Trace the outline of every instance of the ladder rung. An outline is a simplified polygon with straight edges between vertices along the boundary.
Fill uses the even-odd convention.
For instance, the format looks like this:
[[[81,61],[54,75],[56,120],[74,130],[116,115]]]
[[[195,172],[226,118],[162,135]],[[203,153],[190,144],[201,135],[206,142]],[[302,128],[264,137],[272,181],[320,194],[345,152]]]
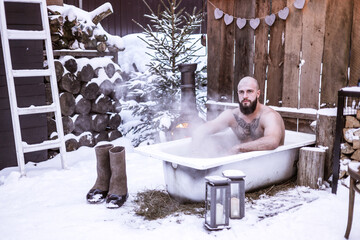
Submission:
[[[56,148],[60,148],[61,144],[60,140],[58,139],[54,140],[48,140],[41,143],[35,144],[28,144],[24,142],[23,143],[24,154],[25,153],[39,151],[43,150]]]
[[[42,3],[42,0],[4,0],[4,2],[13,2],[28,3]]]
[[[48,69],[26,69],[22,70],[13,70],[13,76],[16,77],[30,77],[45,76],[49,76],[51,75],[51,71]]]
[[[43,106],[31,106],[27,108],[18,108],[18,111],[19,115],[37,114],[42,113],[55,112],[56,110],[56,106],[53,104],[49,105]]]
[[[7,31],[8,35],[8,38],[11,40],[45,40],[47,37],[46,32],[43,30],[38,31],[32,30],[9,30]]]

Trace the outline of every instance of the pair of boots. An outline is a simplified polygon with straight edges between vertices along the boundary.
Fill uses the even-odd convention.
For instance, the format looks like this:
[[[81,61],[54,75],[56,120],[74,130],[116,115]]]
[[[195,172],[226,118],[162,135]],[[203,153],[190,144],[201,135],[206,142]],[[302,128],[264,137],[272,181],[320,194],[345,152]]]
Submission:
[[[106,144],[104,145],[96,146],[95,150],[97,162],[97,178],[95,184],[87,194],[86,197],[87,201],[92,204],[104,202],[106,198],[106,204],[107,208],[117,208],[121,207],[128,198],[127,179],[126,173],[125,152],[125,148],[121,146],[117,146],[115,147],[111,144]]]

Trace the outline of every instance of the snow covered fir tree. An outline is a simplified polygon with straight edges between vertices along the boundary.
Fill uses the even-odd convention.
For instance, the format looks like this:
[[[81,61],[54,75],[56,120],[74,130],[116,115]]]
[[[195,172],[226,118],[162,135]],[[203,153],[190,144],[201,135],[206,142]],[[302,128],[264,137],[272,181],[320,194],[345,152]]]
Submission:
[[[180,108],[180,73],[178,69],[179,64],[196,63],[197,58],[195,54],[199,49],[196,44],[199,40],[194,39],[193,34],[200,29],[203,14],[194,8],[192,14],[185,12],[184,8],[179,9],[180,1],[175,0],[161,1],[161,8],[165,10],[157,15],[144,0],[144,3],[151,13],[144,16],[150,19],[151,25],[143,26],[135,21],[143,30],[143,37],[138,37],[146,43],[149,50],[147,53],[151,58],[149,65],[149,71],[144,74],[140,74],[134,77],[127,82],[128,94],[138,95],[139,101],[123,104],[133,111],[133,116],[140,116],[141,120],[140,123],[128,130],[139,137],[133,140],[133,144],[136,146],[144,141],[158,141],[158,131],[167,131],[173,121],[179,116]],[[206,85],[206,76],[205,69],[196,70],[196,85],[197,89]],[[199,101],[203,98],[197,97]]]

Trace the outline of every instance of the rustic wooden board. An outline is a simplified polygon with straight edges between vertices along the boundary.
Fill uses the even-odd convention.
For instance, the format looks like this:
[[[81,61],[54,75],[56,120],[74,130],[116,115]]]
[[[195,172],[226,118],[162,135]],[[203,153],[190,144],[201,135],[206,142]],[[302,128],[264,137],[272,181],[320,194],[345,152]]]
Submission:
[[[303,10],[303,28],[302,51],[302,58],[305,62],[301,69],[300,82],[300,108],[312,108],[319,109],[319,98],[320,76],[323,53],[324,41],[326,10],[328,0],[322,0],[312,1],[308,0]]]
[[[349,86],[355,86],[360,78],[360,0],[354,0],[353,11],[353,22],[352,27],[351,44],[351,50],[350,69],[350,77]]]
[[[316,145],[318,146],[322,146],[327,147],[324,169],[324,178],[326,181],[330,177],[332,173],[333,161],[333,149],[335,140],[336,130],[336,116],[332,116],[320,115],[319,113],[319,116],[316,127],[317,128],[316,133]]]
[[[333,94],[341,88],[346,86],[348,79],[348,71],[350,48],[350,34],[351,30],[353,0],[345,0],[341,1],[333,0],[329,0],[327,11],[325,26],[325,34],[322,77],[321,84],[321,98],[320,105],[323,107],[334,107],[337,102],[337,94]]]
[[[234,34],[235,24],[234,22],[227,26],[224,22],[224,17],[218,20],[215,19],[214,14],[215,6],[224,12],[232,15],[234,14],[234,0],[230,1],[213,0],[213,1],[207,3],[208,15],[208,27],[207,31],[208,45],[208,63],[207,67],[208,71],[208,99],[215,100],[216,101],[220,99],[231,102],[232,98],[232,90],[234,79],[233,70],[234,72],[234,66],[233,62],[234,58]]]
[[[288,0],[288,4],[290,11],[289,15],[286,21],[285,42],[284,68],[282,94],[282,106],[289,107],[298,107],[298,93],[299,73],[299,69],[298,67],[300,59],[300,55],[302,35],[302,11],[298,10],[293,7],[294,0]]]
[[[254,31],[249,25],[249,21],[247,21],[245,28],[239,29],[236,25],[235,30],[235,40],[236,38],[235,47],[235,59],[234,80],[234,84],[233,88],[235,93],[234,96],[234,102],[238,102],[237,89],[237,85],[240,79],[246,76],[253,76],[253,60],[254,54],[253,50],[254,44]],[[249,19],[255,17],[255,0],[236,0],[235,3],[235,10],[234,14],[238,17]],[[210,24],[208,24],[209,29]]]
[[[309,120],[299,119],[299,122],[297,119],[293,118],[283,117],[284,122],[286,131],[287,130],[297,131],[301,132],[314,134],[314,132],[310,125],[313,121],[314,120]]]
[[[264,17],[270,13],[270,0],[261,0],[256,2],[256,12],[255,14],[257,18],[260,18],[260,25],[256,28],[255,33],[255,42],[254,65],[254,78],[258,80],[261,94],[259,101],[264,104],[265,80],[266,82],[267,57],[268,59],[268,40],[269,26],[265,22]]]
[[[267,105],[277,106],[281,106],[282,94],[283,75],[284,65],[284,55],[285,47],[283,39],[283,35],[285,31],[285,21],[281,19],[277,16],[276,20],[273,26],[270,27],[270,38],[269,57],[268,62],[267,85]],[[282,9],[287,6],[287,0],[272,0],[272,13],[278,13]]]

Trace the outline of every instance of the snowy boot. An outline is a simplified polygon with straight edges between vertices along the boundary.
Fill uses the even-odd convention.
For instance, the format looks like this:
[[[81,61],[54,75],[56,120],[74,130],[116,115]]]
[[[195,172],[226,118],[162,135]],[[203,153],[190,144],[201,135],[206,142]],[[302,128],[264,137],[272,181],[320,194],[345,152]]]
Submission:
[[[109,191],[106,201],[107,208],[118,208],[122,206],[128,197],[127,180],[126,171],[125,152],[125,148],[121,146],[117,146],[109,150],[110,160],[111,175]]]
[[[108,193],[111,174],[110,163],[109,153],[109,149],[113,148],[113,144],[107,144],[98,146],[95,147],[95,151],[97,162],[97,178],[95,184],[88,193],[87,192],[86,198],[89,203],[100,203],[104,201]]]

